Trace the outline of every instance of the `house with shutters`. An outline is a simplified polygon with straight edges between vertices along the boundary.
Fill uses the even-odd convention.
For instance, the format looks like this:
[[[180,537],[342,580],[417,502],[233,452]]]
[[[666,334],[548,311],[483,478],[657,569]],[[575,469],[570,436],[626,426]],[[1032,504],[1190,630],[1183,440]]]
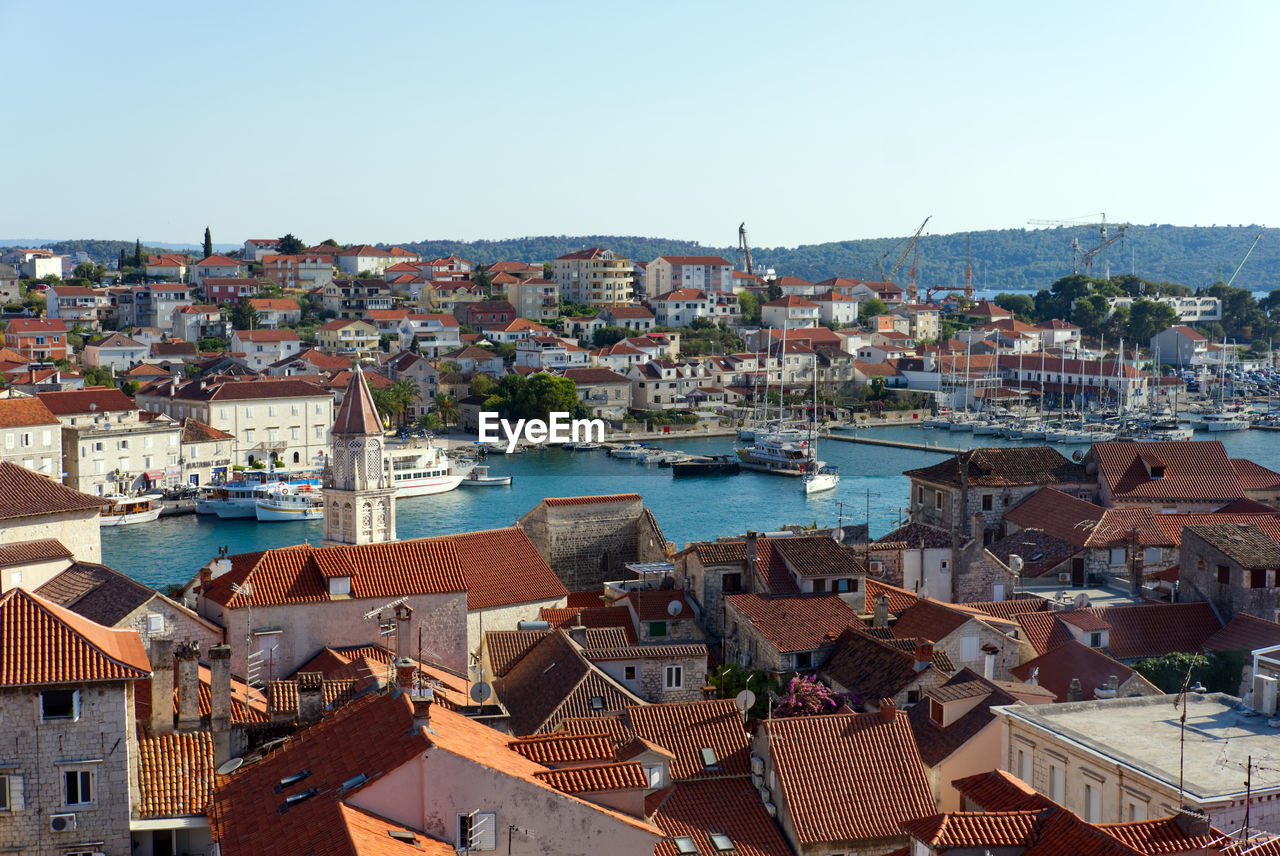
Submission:
[[[203,288],[208,279],[225,278],[241,279],[247,276],[248,270],[247,264],[243,261],[219,254],[214,254],[195,263],[190,267],[190,282],[194,286]],[[214,299],[206,293],[206,299]]]
[[[1188,525],[1183,529],[1178,577],[1180,600],[1206,600],[1225,621],[1242,613],[1270,621],[1280,621],[1280,521],[1267,515],[1254,521]]]
[[[60,318],[13,318],[8,321],[5,330],[5,347],[15,351],[27,360],[50,362],[67,358],[70,352],[67,340],[68,329]]]
[[[301,308],[297,301],[291,298],[249,298],[249,305],[253,310],[256,316],[256,326],[265,329],[274,329],[299,323],[301,319]]]
[[[861,623],[858,615],[839,595],[773,596],[752,593],[729,595],[725,599],[725,620],[728,626],[724,640],[724,659],[752,670],[763,669],[776,679],[793,672],[809,672],[822,666],[840,634],[851,625]]]
[[[272,364],[297,354],[302,350],[302,344],[297,332],[290,330],[256,329],[258,330],[234,330],[231,335],[231,348],[233,352],[243,353],[249,367],[257,371],[262,371]]]
[[[56,416],[36,397],[8,397],[0,400],[0,461],[18,465],[53,478],[60,477],[62,467],[61,424]]]
[[[32,591],[75,561],[96,562],[101,561],[100,511],[109,504],[103,499],[75,491],[48,477],[8,462],[0,462],[0,592],[20,585]]]

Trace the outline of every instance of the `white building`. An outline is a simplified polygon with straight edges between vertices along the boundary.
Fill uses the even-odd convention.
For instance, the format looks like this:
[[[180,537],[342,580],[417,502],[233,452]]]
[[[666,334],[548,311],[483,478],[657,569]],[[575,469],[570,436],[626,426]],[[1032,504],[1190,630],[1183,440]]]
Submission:
[[[240,257],[254,261],[262,261],[267,254],[279,253],[279,239],[246,239]]]
[[[1187,325],[1176,325],[1161,332],[1151,339],[1150,344],[1153,353],[1158,352],[1161,363],[1175,366],[1179,368],[1202,365],[1208,362],[1208,341],[1206,337]]]
[[[696,318],[712,318],[712,302],[703,291],[691,288],[668,291],[653,298],[651,304],[657,325],[673,327],[686,327]]]
[[[705,291],[734,291],[733,278],[733,265],[722,257],[716,256],[662,256],[649,263],[646,270],[646,288],[648,294],[661,294],[681,289],[695,289]]]
[[[92,367],[107,367],[116,373],[122,372],[142,362],[149,354],[149,346],[139,342],[121,333],[115,332],[105,337],[89,343],[84,347],[83,356],[85,365]]]
[[[62,469],[62,447],[61,424],[56,416],[37,398],[12,396],[0,400],[0,459],[58,479]]]
[[[420,353],[432,356],[461,347],[460,326],[456,318],[450,314],[436,313],[411,313],[401,320],[399,327],[399,343],[401,350],[410,350],[415,340]]]
[[[342,273],[360,276],[383,276],[388,266],[404,262],[416,262],[422,260],[419,255],[399,247],[384,249],[368,245],[357,245],[344,250],[336,251],[334,259]]]
[[[248,267],[244,262],[223,255],[215,254],[195,263],[190,269],[190,276],[191,284],[198,286],[203,284],[206,279],[213,278],[234,278],[239,279],[247,276]]]
[[[1131,308],[1136,299],[1144,299],[1172,307],[1178,314],[1180,322],[1184,324],[1217,321],[1222,319],[1221,299],[1205,296],[1157,296],[1133,298],[1125,296],[1110,299],[1109,304],[1112,311],[1119,306]]]
[[[255,370],[261,371],[271,364],[299,353],[303,344],[294,330],[259,330],[247,331],[237,330],[232,332],[231,347],[233,352],[244,353],[249,366]]]
[[[817,326],[821,319],[821,311],[818,304],[798,296],[790,295],[765,303],[761,310],[761,321],[767,327],[778,329],[784,328],[791,329]]]
[[[835,290],[828,290],[812,297],[812,302],[818,306],[819,312],[819,321],[824,324],[835,323],[841,326],[848,326],[856,323],[858,319],[858,312],[859,302]]]
[[[561,296],[572,302],[598,307],[630,304],[631,296],[633,266],[629,260],[606,249],[597,247],[586,249],[563,255],[553,261],[553,278],[557,285]]]

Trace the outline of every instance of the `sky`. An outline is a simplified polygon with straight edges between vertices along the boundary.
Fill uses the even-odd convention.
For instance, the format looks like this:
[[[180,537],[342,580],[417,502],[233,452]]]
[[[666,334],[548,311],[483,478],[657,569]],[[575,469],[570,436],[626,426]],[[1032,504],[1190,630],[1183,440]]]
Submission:
[[[309,243],[332,237],[344,243],[561,235],[642,235],[732,245],[744,220],[754,246],[771,247],[909,234],[930,214],[929,233],[1024,227],[1030,219],[1094,219],[1185,225],[1280,224],[1277,165],[1280,2],[1027,3],[699,2],[590,3],[532,2],[208,3],[0,0],[0,85],[10,126],[0,140],[0,238],[91,238],[198,243],[207,224],[219,244],[292,233]]]

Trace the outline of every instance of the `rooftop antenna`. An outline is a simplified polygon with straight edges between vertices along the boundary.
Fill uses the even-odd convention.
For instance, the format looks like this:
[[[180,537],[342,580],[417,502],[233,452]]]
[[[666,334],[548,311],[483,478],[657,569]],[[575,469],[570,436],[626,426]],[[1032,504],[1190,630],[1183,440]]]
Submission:
[[[1187,715],[1187,695],[1190,689],[1192,671],[1199,660],[1198,653],[1191,658],[1181,689],[1174,703],[1175,709],[1181,705],[1180,726],[1180,745],[1178,790],[1179,794],[1179,806],[1183,807],[1185,799],[1184,778],[1185,752],[1185,731]]]

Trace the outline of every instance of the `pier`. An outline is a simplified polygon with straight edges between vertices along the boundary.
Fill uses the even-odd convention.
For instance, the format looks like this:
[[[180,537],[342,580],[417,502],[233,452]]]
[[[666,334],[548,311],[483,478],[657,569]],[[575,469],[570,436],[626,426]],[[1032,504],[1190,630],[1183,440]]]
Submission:
[[[833,440],[843,442],[855,443],[945,454],[959,454],[966,451],[966,449],[920,443],[884,439],[855,435],[849,435],[833,433],[827,433],[823,435],[823,440]]]

